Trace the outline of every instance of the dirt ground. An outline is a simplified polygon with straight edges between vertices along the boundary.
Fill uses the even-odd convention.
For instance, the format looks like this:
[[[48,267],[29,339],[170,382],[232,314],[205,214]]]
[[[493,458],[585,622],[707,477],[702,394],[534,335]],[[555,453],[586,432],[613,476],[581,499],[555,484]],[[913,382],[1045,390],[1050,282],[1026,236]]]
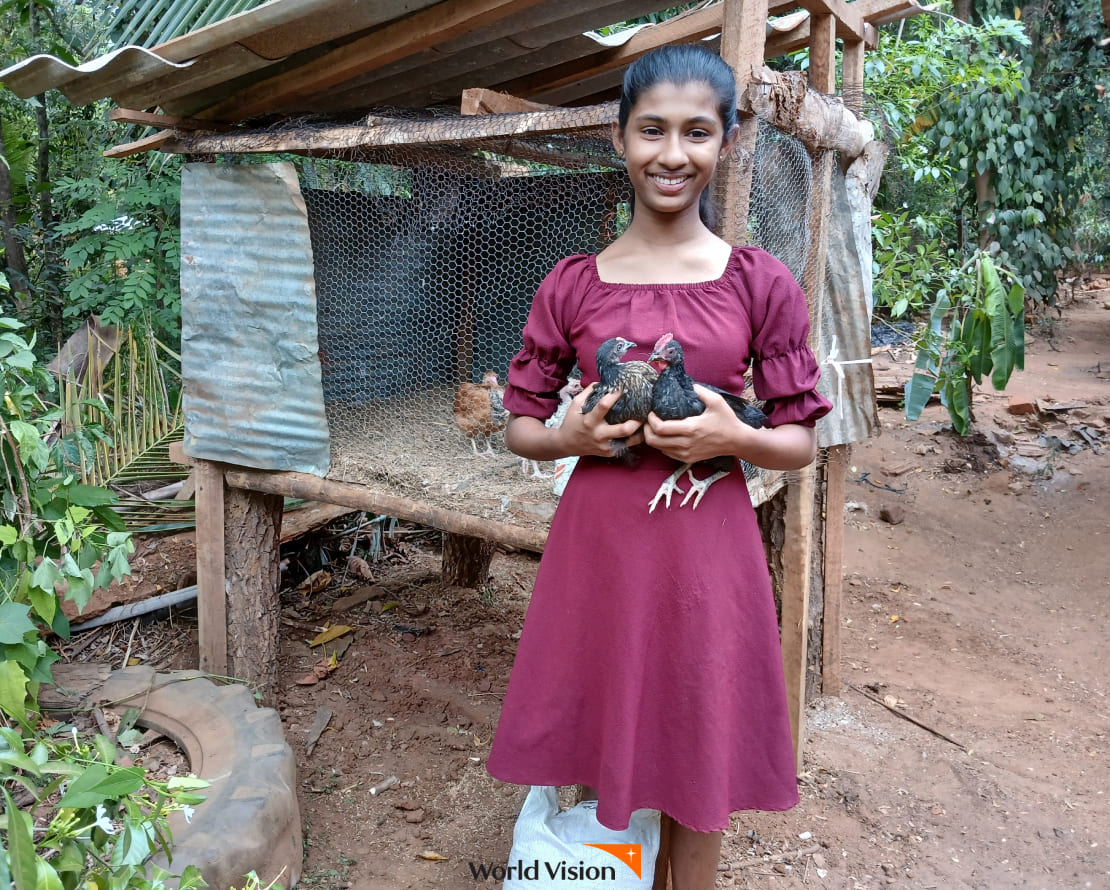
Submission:
[[[1003,395],[988,389],[976,395],[976,437],[954,438],[938,405],[910,424],[895,407],[881,408],[882,435],[852,447],[847,494],[840,697],[823,696],[810,703],[800,805],[789,813],[736,813],[726,837],[717,887],[756,888],[1062,888],[1110,888],[1110,704],[1103,657],[1110,607],[1110,281],[1095,282],[1030,330],[1026,366]],[[524,789],[490,779],[484,767],[536,566],[527,554],[498,554],[489,585],[475,591],[441,586],[436,534],[402,527],[364,581],[349,578],[314,594],[284,593],[285,634],[278,705],[289,741],[298,755],[305,852],[303,886],[368,890],[426,890],[477,886],[467,864],[504,862]],[[191,632],[188,613],[143,631],[158,641]],[[884,352],[875,356],[876,376],[908,376],[911,367]],[[326,624],[348,624],[354,631],[320,647],[308,644]],[[290,557],[290,577],[304,577],[319,540]],[[303,686],[325,654],[338,653],[334,668],[321,681]],[[171,562],[165,542],[145,553]],[[394,776],[398,783],[377,794],[374,787]],[[1034,413],[1013,414],[1025,402]]]

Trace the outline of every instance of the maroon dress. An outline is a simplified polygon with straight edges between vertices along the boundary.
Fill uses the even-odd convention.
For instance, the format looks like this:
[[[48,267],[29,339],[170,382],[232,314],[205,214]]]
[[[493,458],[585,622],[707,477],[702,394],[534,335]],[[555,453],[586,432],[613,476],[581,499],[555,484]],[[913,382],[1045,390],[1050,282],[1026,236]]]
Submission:
[[[724,830],[734,810],[786,810],[798,802],[776,614],[761,537],[742,473],[737,469],[708,490],[696,510],[678,506],[681,496],[649,513],[649,502],[676,462],[643,445],[637,466],[591,457],[579,459],[552,522],[487,767],[492,776],[521,785],[590,785],[599,791],[598,821],[621,831],[635,808],[659,809],[693,831]],[[638,344],[625,358],[646,359],[658,336],[670,330],[684,346],[687,371],[695,378],[739,394],[750,363],[756,396],[765,401],[771,424],[814,424],[831,406],[814,391],[819,369],[807,343],[809,320],[805,297],[786,267],[761,249],[736,247],[721,278],[703,283],[650,285],[601,282],[594,256],[578,255],[562,260],[540,285],[523,334],[524,345],[510,366],[504,404],[514,414],[546,418],[556,409],[558,391],[577,361],[586,385],[598,379],[594,353],[603,340],[620,335]]]

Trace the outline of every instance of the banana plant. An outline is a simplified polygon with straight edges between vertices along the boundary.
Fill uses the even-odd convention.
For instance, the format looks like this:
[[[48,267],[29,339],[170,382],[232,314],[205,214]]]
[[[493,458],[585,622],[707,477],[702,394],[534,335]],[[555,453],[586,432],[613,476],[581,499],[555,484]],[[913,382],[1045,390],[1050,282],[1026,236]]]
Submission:
[[[933,394],[938,393],[957,433],[962,436],[969,434],[973,420],[972,405],[973,384],[981,384],[988,375],[995,390],[1004,390],[1013,372],[1024,368],[1024,326],[1025,290],[1013,273],[996,265],[988,251],[979,250],[957,273],[955,288],[939,290],[927,323],[917,337],[918,356],[913,375],[905,386],[905,412],[908,420],[916,420]],[[1002,274],[1013,282],[1008,291],[1002,283]]]

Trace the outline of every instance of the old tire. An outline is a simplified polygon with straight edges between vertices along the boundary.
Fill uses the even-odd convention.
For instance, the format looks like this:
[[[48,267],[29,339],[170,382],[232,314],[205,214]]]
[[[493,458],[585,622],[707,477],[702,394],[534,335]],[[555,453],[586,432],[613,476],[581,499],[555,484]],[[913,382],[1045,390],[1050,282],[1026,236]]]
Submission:
[[[189,758],[191,772],[211,783],[203,792],[207,800],[197,806],[189,824],[180,812],[171,814],[169,821],[173,839],[173,863],[162,860],[157,863],[178,873],[187,865],[197,865],[211,888],[243,887],[243,875],[255,870],[264,884],[275,878],[286,888],[294,886],[301,875],[302,839],[293,754],[284,737],[280,720],[274,709],[258,707],[250,691],[242,685],[217,685],[198,671],[156,673],[148,667],[131,667],[114,671],[85,699],[121,714],[131,707],[142,712],[137,724],[159,731],[175,741]]]

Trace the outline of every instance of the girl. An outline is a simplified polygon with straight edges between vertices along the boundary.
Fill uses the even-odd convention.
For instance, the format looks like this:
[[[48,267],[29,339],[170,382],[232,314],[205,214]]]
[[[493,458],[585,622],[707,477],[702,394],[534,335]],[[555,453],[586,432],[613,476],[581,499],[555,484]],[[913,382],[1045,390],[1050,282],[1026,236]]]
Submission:
[[[695,510],[674,506],[648,514],[648,502],[676,462],[730,454],[769,469],[799,469],[814,459],[815,423],[831,406],[814,391],[819,369],[807,345],[809,322],[805,297],[785,266],[760,249],[728,246],[707,227],[707,185],[736,140],[736,87],[731,70],[718,56],[697,46],[663,47],[635,62],[626,73],[612,142],[626,163],[636,199],[628,230],[597,256],[575,255],[560,262],[539,287],[503,397],[511,417],[504,437],[511,451],[536,461],[581,455],[556,512],[537,577],[488,766],[491,775],[519,784],[586,785],[598,797],[597,819],[608,828],[623,830],[637,807],[664,813],[664,850],[674,890],[708,890],[714,886],[721,834],[734,810],[786,810],[798,802],[775,609],[762,542],[743,475],[737,470],[715,484]],[[641,345],[624,357],[645,359],[657,337],[669,330],[683,344],[690,376],[739,394],[752,364],[755,394],[765,401],[771,427],[757,430],[742,424],[720,396],[699,387],[706,411],[688,420],[609,425],[604,418],[619,393],[608,394],[588,415],[579,410],[596,382],[595,349],[615,335]],[[576,362],[588,387],[572,403],[560,428],[543,426]],[[638,465],[609,460],[611,440],[624,437],[641,448]],[[666,886],[662,865],[655,885]]]

